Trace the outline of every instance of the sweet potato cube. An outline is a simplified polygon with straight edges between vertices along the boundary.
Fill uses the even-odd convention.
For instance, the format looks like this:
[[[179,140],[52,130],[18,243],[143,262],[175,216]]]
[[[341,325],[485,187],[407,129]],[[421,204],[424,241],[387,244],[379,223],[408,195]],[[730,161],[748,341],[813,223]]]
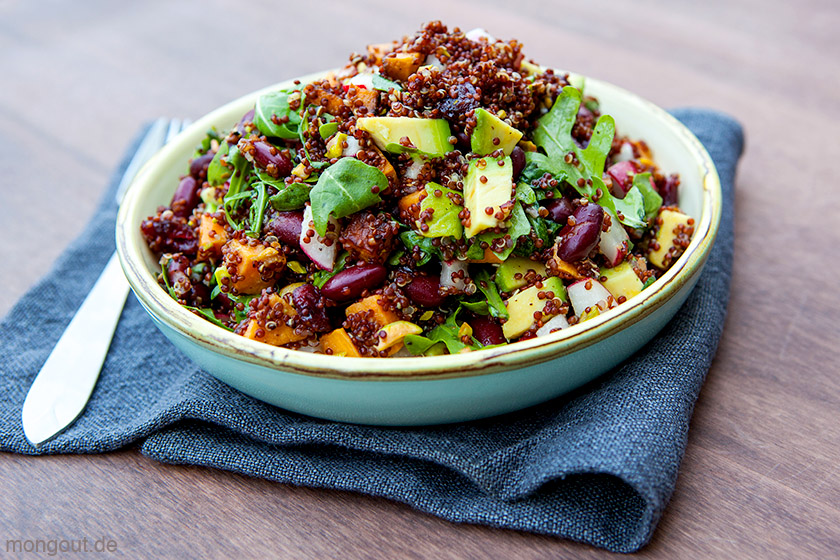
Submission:
[[[321,350],[325,352],[330,349],[330,355],[337,356],[361,357],[361,355],[347,332],[344,328],[339,328],[321,337]]]
[[[385,297],[378,295],[371,295],[349,306],[346,310],[346,315],[349,316],[357,313],[361,313],[370,310],[372,313],[371,318],[380,328],[386,325],[399,320],[398,315],[392,310],[384,307],[380,302]]]
[[[398,204],[400,215],[405,222],[414,221],[419,218],[420,204],[427,194],[426,190],[422,188],[412,193],[404,196],[399,199]]]
[[[499,258],[497,254],[488,247],[484,249],[484,254],[481,258],[477,259],[470,259],[469,263],[470,262],[475,263],[482,263],[501,264],[503,261]]]
[[[376,166],[386,177],[389,182],[389,186],[394,186],[399,183],[397,173],[394,167],[381,151],[378,147],[372,145],[369,149],[378,152],[379,157]]]
[[[276,346],[280,346],[305,339],[308,335],[296,333],[294,328],[290,327],[284,323],[276,322],[271,323],[272,329],[266,324],[262,324],[257,320],[252,318],[249,322],[245,330],[242,335],[253,340],[264,342]],[[294,307],[285,300],[276,294],[272,294],[269,299],[271,307],[282,306],[284,314],[292,316],[297,314]]]
[[[211,214],[202,214],[200,219],[199,230],[199,254],[202,259],[221,256],[221,251],[222,247],[228,240],[228,236],[224,227]]]
[[[221,248],[224,255],[224,265],[230,276],[230,286],[239,293],[246,294],[255,294],[272,285],[276,277],[285,266],[285,256],[276,249],[257,242],[243,242],[238,239],[232,239]]]
[[[392,79],[404,81],[420,67],[426,57],[421,53],[393,52],[383,57],[381,71],[384,75]]]
[[[329,114],[338,115],[344,107],[344,101],[337,95],[319,88],[314,93],[314,100],[316,104],[324,106]]]
[[[355,94],[351,96],[348,94],[350,105],[354,112],[370,116],[375,115],[377,111],[379,96],[379,91],[365,88],[354,88]],[[363,107],[367,110],[363,112],[358,110]]]

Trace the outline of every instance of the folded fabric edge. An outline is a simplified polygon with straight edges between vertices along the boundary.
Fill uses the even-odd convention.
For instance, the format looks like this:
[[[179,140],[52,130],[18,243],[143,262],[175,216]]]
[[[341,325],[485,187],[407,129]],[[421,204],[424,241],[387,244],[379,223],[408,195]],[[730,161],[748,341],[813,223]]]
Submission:
[[[611,474],[584,470],[563,475],[547,482],[529,496],[515,500],[504,500],[486,493],[460,473],[450,467],[422,459],[349,449],[334,445],[270,445],[208,422],[183,421],[152,434],[141,444],[140,451],[149,458],[172,465],[197,465],[298,486],[347,491],[389,499],[454,523],[476,524],[565,538],[617,552],[636,552],[648,542],[661,512],[657,512],[650,496],[645,496],[631,484]]]

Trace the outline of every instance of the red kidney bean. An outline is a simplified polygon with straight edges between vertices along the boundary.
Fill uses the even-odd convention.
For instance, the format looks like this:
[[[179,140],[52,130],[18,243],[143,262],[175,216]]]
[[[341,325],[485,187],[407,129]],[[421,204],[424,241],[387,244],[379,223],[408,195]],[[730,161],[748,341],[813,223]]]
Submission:
[[[191,176],[185,176],[180,182],[173,196],[170,206],[174,214],[183,218],[187,218],[198,204],[199,200],[198,189],[199,186],[196,180]]]
[[[358,298],[365,289],[374,289],[384,281],[387,276],[387,270],[382,264],[366,263],[348,268],[338,273],[327,281],[320,291],[327,297],[338,302],[344,302]]]
[[[574,210],[571,200],[566,197],[550,199],[544,206],[549,213],[548,216],[551,220],[559,224],[565,225],[569,217],[573,214]]]
[[[237,133],[241,136],[244,136],[246,132],[245,128],[246,124],[253,122],[256,110],[252,109],[245,114],[237,125],[236,128]]]
[[[141,232],[152,250],[159,253],[164,252],[180,252],[193,257],[197,252],[198,244],[194,229],[187,225],[185,219],[172,216],[167,220],[159,216],[154,217],[141,222]]]
[[[209,152],[193,159],[190,163],[189,172],[192,177],[198,181],[202,181],[206,179],[208,167],[215,155],[213,152]]]
[[[299,318],[303,323],[307,327],[314,332],[325,332],[331,330],[331,325],[326,313],[325,304],[325,299],[316,286],[309,284],[305,284],[293,290],[292,298],[294,306]]]
[[[633,177],[637,171],[635,165],[630,161],[623,161],[614,164],[607,169],[607,173],[612,180],[612,185],[609,191],[616,197],[622,199],[626,196],[627,192],[632,188],[633,182]]]
[[[451,86],[447,95],[438,106],[438,110],[450,120],[457,120],[464,114],[478,107],[479,103],[476,99],[476,89],[470,82],[466,81],[462,83],[456,83]]]
[[[560,244],[557,254],[559,258],[567,262],[573,262],[585,258],[597,244],[599,240],[604,218],[604,209],[596,203],[591,203],[577,207],[573,213],[575,224],[564,227],[560,233]]]
[[[412,280],[404,289],[407,296],[416,304],[426,307],[438,307],[445,302],[446,297],[439,293],[440,283],[438,277],[427,276],[423,275],[417,275]]]
[[[283,155],[279,149],[265,141],[258,140],[253,142],[254,150],[253,155],[255,163],[262,168],[264,168],[268,174],[275,178],[288,176],[292,169],[292,164],[291,159]]]
[[[477,315],[468,320],[468,324],[473,328],[473,335],[481,344],[485,346],[498,344],[502,344],[506,342],[501,325],[498,320],[490,316]]]
[[[526,164],[525,152],[517,145],[513,149],[510,155],[512,163],[513,171],[513,182],[517,181],[520,175]]]
[[[680,182],[679,175],[670,175],[659,188],[658,191],[663,200],[663,205],[668,206],[678,205],[678,189]]]
[[[300,237],[302,229],[303,211],[288,211],[286,212],[279,212],[272,217],[265,226],[266,233],[273,235],[282,243],[289,247],[300,248]]]

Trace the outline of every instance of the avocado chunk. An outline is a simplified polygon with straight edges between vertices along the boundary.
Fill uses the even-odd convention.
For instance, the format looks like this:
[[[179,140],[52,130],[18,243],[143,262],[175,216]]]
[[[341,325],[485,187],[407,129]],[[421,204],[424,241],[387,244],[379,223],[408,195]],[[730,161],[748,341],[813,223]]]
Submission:
[[[513,205],[511,197],[513,186],[512,178],[513,168],[510,157],[505,156],[497,160],[491,157],[476,158],[470,161],[468,172],[464,182],[464,196],[465,208],[470,211],[469,224],[465,229],[467,237],[471,238],[486,229],[503,225]]]
[[[417,222],[420,234],[426,237],[444,237],[451,236],[457,239],[461,239],[463,235],[463,227],[459,215],[464,207],[456,203],[464,201],[461,193],[445,188],[433,181],[424,186],[427,194],[420,203],[420,218]],[[424,231],[423,224],[428,227]]]
[[[543,263],[524,257],[515,256],[510,257],[499,265],[496,272],[495,281],[498,287],[505,292],[509,292],[522,287],[528,284],[530,279],[535,275],[545,276],[546,268]],[[531,275],[528,271],[532,271]]]
[[[636,295],[642,291],[643,284],[629,261],[624,261],[616,267],[601,269],[600,274],[601,278],[601,282],[604,286],[617,300],[622,296],[628,299]]]
[[[429,157],[440,157],[453,150],[453,146],[449,141],[451,134],[449,125],[445,119],[434,119],[403,117],[363,117],[358,119],[356,124],[358,128],[367,131],[379,148],[391,153],[414,152],[420,152]],[[407,145],[400,141],[405,138],[409,141]]]
[[[546,304],[553,299],[559,299],[566,302],[567,298],[566,290],[560,279],[555,276],[542,281],[542,287],[530,286],[508,299],[505,303],[509,316],[508,320],[502,325],[503,334],[509,340],[517,338],[530,329],[536,322],[534,315],[537,311],[543,313],[543,319],[547,319],[555,314],[545,314]],[[539,294],[543,293],[544,297],[547,292],[553,292],[554,298],[546,298],[540,299]]]
[[[667,208],[661,208],[657,219],[658,229],[655,240],[657,248],[649,252],[648,258],[653,265],[661,269],[667,268],[682,254],[689,243],[694,231],[694,221],[690,216],[675,210]]]
[[[487,155],[498,149],[502,149],[506,155],[510,155],[513,149],[522,137],[523,133],[509,125],[498,117],[482,108],[475,109],[476,125],[472,133],[470,140],[472,152],[479,155]]]

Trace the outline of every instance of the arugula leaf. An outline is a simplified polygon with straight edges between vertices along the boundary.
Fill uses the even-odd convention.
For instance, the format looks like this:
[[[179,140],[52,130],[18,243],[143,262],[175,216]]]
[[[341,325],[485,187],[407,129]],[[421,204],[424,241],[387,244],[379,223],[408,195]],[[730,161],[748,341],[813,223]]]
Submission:
[[[250,233],[258,237],[261,232],[266,206],[266,189],[264,183],[259,182],[255,184],[253,188],[255,193],[249,211]]]
[[[548,113],[541,117],[538,121],[538,125],[531,137],[537,146],[543,148],[551,160],[562,160],[568,152],[575,151],[577,147],[571,135],[581,101],[581,92],[574,87],[566,86],[558,96]]]
[[[546,152],[545,160],[533,154],[530,159],[553,174],[556,178],[565,180],[578,190],[581,195],[591,198],[598,186],[578,185],[578,179],[591,180],[593,183],[603,175],[605,162],[610,150],[615,132],[615,123],[610,115],[602,115],[598,120],[589,143],[585,149],[579,149],[571,134],[581,102],[581,91],[567,85],[563,90],[548,113],[538,120],[538,125],[533,134],[534,143]],[[565,155],[571,152],[575,153],[580,163],[580,167],[565,163]]]
[[[260,131],[267,136],[288,139],[297,139],[301,120],[299,111],[291,109],[289,105],[289,98],[292,93],[300,94],[298,90],[282,90],[261,95],[256,102],[254,118],[254,123]],[[280,121],[284,120],[287,122],[274,122],[274,116]]]
[[[334,121],[323,124],[319,126],[319,135],[325,140],[330,137],[338,131],[338,123]]]
[[[215,317],[214,311],[210,308],[199,308],[192,306],[185,305],[184,307],[189,310],[196,313],[202,315],[206,319],[218,326],[223,328],[229,331],[233,331],[233,329],[229,327],[221,321]]]
[[[610,151],[615,133],[615,123],[613,118],[609,115],[602,115],[598,120],[594,129],[589,143],[585,149],[581,150],[577,150],[579,159],[591,176],[603,176],[606,159]]]
[[[347,157],[341,159],[323,172],[310,192],[313,220],[316,232],[323,237],[326,233],[329,215],[339,218],[345,217],[382,201],[380,196],[372,191],[372,187],[378,187],[379,192],[386,190],[388,186],[388,181],[384,174],[377,168],[364,163],[354,158]]]
[[[384,77],[377,73],[372,75],[372,83],[374,88],[381,91],[387,92],[391,89],[398,91],[402,91],[402,86],[396,82],[395,82]]]
[[[417,335],[407,335],[404,339],[405,346],[412,354],[417,355],[422,354],[427,351],[436,344],[441,342],[445,344],[450,354],[455,354],[466,348],[474,350],[482,347],[475,338],[472,338],[472,344],[468,345],[463,343],[459,335],[460,325],[457,321],[457,316],[461,309],[460,305],[446,320],[443,324],[439,325],[430,331],[427,336]]]
[[[638,189],[642,194],[644,201],[645,219],[647,220],[656,215],[663,203],[663,198],[652,188],[649,171],[635,175],[633,181],[633,187]]]
[[[610,194],[610,193],[599,179],[603,195],[598,199],[597,203],[617,215],[621,223],[631,228],[638,229],[646,227],[647,223],[645,217],[645,203],[644,198],[640,190],[634,186],[628,192],[623,199],[619,199]]]
[[[478,315],[488,315],[490,312],[490,308],[487,301],[483,300],[482,301],[470,302],[462,302],[461,304],[463,308],[469,311]]]
[[[501,260],[505,260],[515,248],[519,237],[530,234],[531,230],[531,226],[519,200],[517,200],[514,205],[509,218],[507,222],[508,230],[502,233],[482,233],[477,236],[478,242],[484,241],[493,246],[493,241],[508,234],[513,243],[508,247],[499,252],[493,251]]]
[[[497,318],[503,318],[507,319],[509,316],[507,309],[499,293],[497,285],[491,280],[488,271],[483,269],[475,276],[475,283],[479,290],[485,295],[490,315]]]

